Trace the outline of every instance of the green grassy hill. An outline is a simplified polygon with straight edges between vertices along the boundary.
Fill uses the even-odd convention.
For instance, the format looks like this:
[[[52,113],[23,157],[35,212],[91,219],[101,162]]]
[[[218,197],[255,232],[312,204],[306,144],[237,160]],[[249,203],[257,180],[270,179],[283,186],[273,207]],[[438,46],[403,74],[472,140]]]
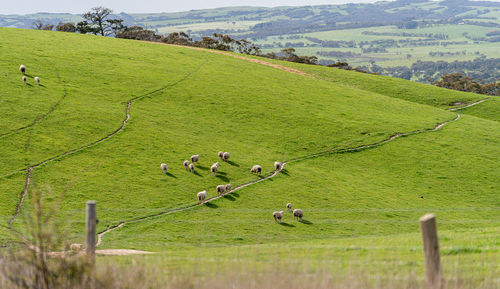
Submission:
[[[196,193],[204,189],[214,197],[216,185],[230,183],[235,186],[259,179],[248,172],[254,164],[262,164],[266,176],[272,171],[274,161],[292,161],[276,177],[245,188],[202,206],[181,212],[129,223],[105,236],[101,248],[129,248],[173,253],[180,248],[219,247],[228,249],[234,246],[304,242],[337,244],[338,239],[369,244],[370,237],[392,239],[403,233],[418,233],[418,217],[427,212],[436,212],[442,230],[476,233],[482,230],[494,230],[500,227],[498,167],[500,124],[494,118],[497,101],[485,101],[481,107],[436,131],[430,131],[436,124],[455,119],[458,113],[443,110],[455,101],[471,103],[483,97],[400,80],[324,68],[283,63],[307,72],[310,78],[260,64],[206,51],[85,35],[0,28],[0,74],[2,78],[0,118],[0,221],[5,225],[15,212],[30,167],[34,167],[27,197],[14,224],[21,229],[27,206],[34,192],[42,192],[47,206],[62,201],[57,217],[71,227],[70,240],[80,241],[84,233],[84,201],[92,199],[98,202],[99,232],[120,223],[196,203]],[[288,213],[282,225],[274,223],[271,212],[284,209],[286,202],[304,210],[306,222],[294,223]],[[397,133],[430,130],[409,135],[370,149],[349,152],[333,150],[380,142]],[[217,160],[217,151],[230,151],[232,161],[220,164],[220,174],[212,177],[208,167]],[[195,175],[185,171],[181,163],[192,154],[201,154]],[[28,86],[23,83],[18,68],[21,63],[27,66]],[[489,242],[490,254],[498,255],[498,243]],[[163,161],[169,165],[168,175],[163,175],[159,167]],[[42,86],[34,85],[33,76],[41,76]],[[3,230],[0,239],[4,243],[10,240]],[[326,151],[332,151],[312,158],[307,156]]]

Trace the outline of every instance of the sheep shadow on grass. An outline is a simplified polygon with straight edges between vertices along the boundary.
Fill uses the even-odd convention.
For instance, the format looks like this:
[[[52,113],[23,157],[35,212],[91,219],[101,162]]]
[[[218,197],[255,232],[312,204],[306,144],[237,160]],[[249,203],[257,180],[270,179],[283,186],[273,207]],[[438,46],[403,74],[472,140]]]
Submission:
[[[196,165],[196,169],[197,168],[201,170],[208,171],[209,169],[210,168],[200,165]]]
[[[289,176],[289,173],[287,169],[282,169],[280,172],[287,176]]]
[[[279,225],[287,227],[295,227],[295,225],[284,222],[280,222],[282,223],[279,223]]]
[[[233,192],[230,194],[237,198],[241,197],[240,196],[237,192]]]
[[[225,176],[217,174],[216,177],[225,182],[229,182],[229,178]]]
[[[200,173],[195,170],[193,173],[195,175],[201,177],[203,177]]]
[[[312,225],[313,223],[305,219],[303,219],[298,222],[300,222],[307,225]]]
[[[229,200],[230,201],[236,201],[236,200],[232,195],[228,194],[229,195],[225,195],[224,198],[225,199]]]
[[[208,202],[204,203],[206,207],[212,208],[213,209],[218,208],[218,205]]]
[[[167,172],[166,175],[173,178],[178,178],[176,176],[169,172]]]
[[[226,162],[232,166],[240,167],[240,165],[232,161],[228,160]]]

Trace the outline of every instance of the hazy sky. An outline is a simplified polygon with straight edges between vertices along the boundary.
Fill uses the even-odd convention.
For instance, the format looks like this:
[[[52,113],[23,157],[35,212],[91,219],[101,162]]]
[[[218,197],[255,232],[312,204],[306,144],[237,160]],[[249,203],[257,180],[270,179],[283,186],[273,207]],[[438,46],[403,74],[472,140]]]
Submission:
[[[369,2],[375,2],[372,0],[266,0],[179,0],[175,1],[171,0],[0,0],[0,14],[23,14],[39,12],[59,12],[80,14],[96,6],[104,6],[112,9],[116,13],[122,12],[133,13],[156,12],[168,12],[185,11],[193,9],[201,9],[231,6],[263,6],[267,7],[284,6],[321,5],[322,4],[335,4]]]

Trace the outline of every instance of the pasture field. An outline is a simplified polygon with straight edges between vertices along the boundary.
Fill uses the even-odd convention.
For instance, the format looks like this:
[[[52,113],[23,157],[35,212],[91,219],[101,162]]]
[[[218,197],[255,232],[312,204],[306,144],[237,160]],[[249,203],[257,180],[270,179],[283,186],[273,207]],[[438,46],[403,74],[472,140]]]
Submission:
[[[436,24],[432,26],[413,29],[403,29],[393,26],[370,27],[294,34],[271,36],[255,41],[260,45],[264,47],[263,52],[276,52],[280,50],[279,44],[283,47],[294,47],[299,55],[315,55],[321,60],[340,61],[344,60],[355,66],[368,65],[372,59],[378,65],[383,67],[404,66],[409,66],[416,61],[444,61],[451,62],[457,60],[461,61],[472,60],[482,55],[491,58],[498,58],[498,43],[493,42],[489,43],[483,41],[476,43],[471,39],[464,37],[464,33],[468,33],[468,37],[478,38],[485,37],[487,33],[495,29],[489,27],[474,25],[444,24]],[[424,36],[417,37],[403,36],[407,34],[423,35],[428,34],[441,34],[448,35],[447,40],[428,40],[432,41],[439,41],[439,45],[424,46],[406,45],[399,43],[400,47],[388,46],[386,52],[365,52],[359,47],[343,47],[335,48],[318,46],[305,38],[310,37],[326,41],[354,41],[358,43],[365,41],[382,41],[426,40]],[[350,57],[330,57],[316,54],[319,52],[330,52],[332,51],[356,53],[360,56]],[[429,55],[440,51],[444,55]],[[366,34],[371,32],[383,34],[379,35]],[[375,44],[374,47],[383,47],[383,44]],[[267,49],[266,44],[275,46]],[[442,43],[447,43],[446,47]],[[389,33],[391,35],[383,35]],[[461,53],[456,55],[453,53]]]
[[[158,254],[144,257],[103,257],[101,262],[169,264],[183,272],[191,272],[200,261],[205,271],[218,264],[226,271],[233,267],[233,260],[264,270],[277,258],[290,256],[313,266],[305,269],[314,271],[320,264],[330,268],[358,260],[364,264],[392,264],[408,272],[423,269],[417,219],[428,211],[436,214],[443,241],[444,262],[450,264],[466,259],[480,278],[498,272],[500,213],[498,156],[500,133],[496,98],[458,112],[446,111],[454,101],[470,105],[484,96],[453,91],[397,79],[326,68],[265,60],[309,73],[305,76],[210,51],[77,34],[1,28],[0,35],[0,73],[2,81],[0,116],[0,221],[6,226],[14,215],[13,227],[22,231],[27,229],[25,220],[33,194],[42,194],[46,206],[57,206],[59,212],[52,217],[67,224],[67,241],[81,242],[84,230],[84,206],[86,200],[97,200],[100,233],[125,221],[123,226],[104,235],[99,248],[147,250]],[[168,210],[196,204],[196,192],[206,190],[213,198],[216,185],[230,183],[235,187],[262,178],[248,172],[255,163],[264,167],[263,177],[271,174],[273,161],[287,161],[285,168],[274,177],[238,190],[203,205],[171,214],[160,215]],[[271,212],[283,209],[288,201],[305,212],[303,222],[294,222],[288,212],[282,225],[274,222]],[[231,160],[220,164],[220,172],[212,177],[208,168],[216,161],[218,151],[231,151]],[[192,154],[201,154],[195,174],[188,173],[181,164]],[[367,149],[345,150],[386,140],[399,133],[409,134]],[[3,246],[12,246],[13,239],[0,227],[0,240]],[[26,64],[29,85],[23,84],[18,67]],[[162,174],[159,166],[163,161],[169,165],[168,174]],[[30,181],[23,204],[19,204],[28,177]],[[41,76],[42,86],[34,85],[33,76]],[[432,130],[438,123],[446,123],[437,130]]]

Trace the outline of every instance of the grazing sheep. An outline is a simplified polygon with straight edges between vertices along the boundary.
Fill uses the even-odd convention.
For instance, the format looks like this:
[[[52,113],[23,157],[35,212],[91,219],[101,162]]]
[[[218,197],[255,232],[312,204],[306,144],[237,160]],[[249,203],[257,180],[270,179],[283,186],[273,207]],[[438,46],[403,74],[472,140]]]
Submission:
[[[199,155],[192,155],[190,159],[192,163],[198,163],[199,159]]]
[[[82,250],[83,249],[83,245],[82,244],[74,243],[70,245],[70,250],[74,252],[77,252]]]
[[[220,195],[224,193],[225,191],[225,185],[218,185],[216,188],[217,193]]]
[[[25,76],[23,76],[22,79],[25,84],[27,83],[27,77]]]
[[[226,161],[230,158],[230,153],[228,152],[224,152],[223,155],[223,160]]]
[[[231,191],[231,184],[226,184],[225,189],[226,193],[227,192]]]
[[[299,219],[299,221],[302,220],[303,214],[302,210],[300,209],[297,209],[293,210],[293,215],[294,221],[296,217],[298,221]]]
[[[35,77],[34,79],[37,85],[40,85],[40,78],[39,77]]]
[[[20,72],[22,72],[24,75],[26,71],[26,67],[25,66],[21,64],[19,68]]]
[[[162,163],[160,167],[161,167],[163,173],[166,174],[167,172],[167,164],[163,163]]]
[[[254,165],[251,170],[251,173],[256,173],[260,174],[262,171],[262,167],[259,165]]]
[[[192,173],[194,173],[194,164],[190,163],[192,164],[189,164],[188,168],[189,166],[189,171]]]
[[[218,157],[221,159],[223,159],[223,154],[225,154],[221,151],[218,152]]]
[[[207,193],[206,191],[202,191],[198,193],[197,192],[197,197],[199,201],[199,203],[201,203],[206,199]]]
[[[212,173],[213,174],[215,175],[217,173],[219,165],[219,162],[214,163],[211,167],[210,170]]]
[[[275,163],[274,161],[274,166],[275,170],[280,170],[282,166],[282,163],[277,161]]]
[[[189,161],[187,160],[186,159],[183,163],[184,166],[187,171],[189,167]]]
[[[273,211],[273,216],[275,220],[275,222],[281,222],[283,215],[283,211],[275,211],[274,213]]]
[[[286,205],[287,211],[291,211],[292,209],[292,205],[293,204],[289,203]]]

